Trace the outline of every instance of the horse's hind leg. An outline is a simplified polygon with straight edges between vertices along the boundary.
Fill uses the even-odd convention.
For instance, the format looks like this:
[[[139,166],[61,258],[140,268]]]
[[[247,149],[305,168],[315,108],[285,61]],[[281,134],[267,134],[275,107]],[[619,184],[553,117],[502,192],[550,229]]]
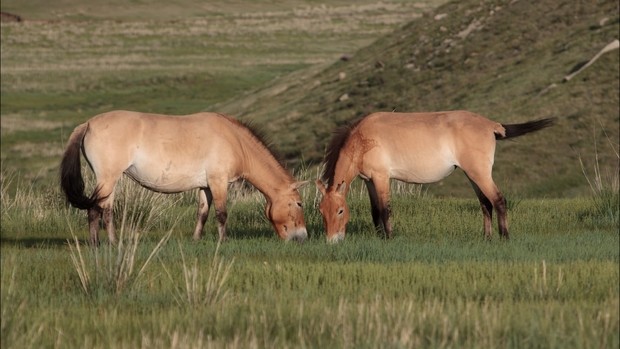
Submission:
[[[109,243],[115,245],[117,241],[115,233],[115,229],[113,217],[114,189],[115,185],[113,185],[106,199],[102,201],[101,205],[104,225],[108,234]]]
[[[109,241],[112,245],[116,243],[116,239],[113,218],[114,185],[111,190],[105,190],[106,186],[101,186],[102,190],[99,190],[99,197],[104,197],[104,199],[96,206],[88,210],[88,216],[90,237],[90,241],[93,246],[98,246],[99,242],[98,235],[100,219],[103,215],[103,222],[109,237]],[[108,193],[107,195],[102,193]]]
[[[509,239],[509,236],[507,224],[507,206],[506,201],[502,194],[498,192],[500,197],[499,198],[494,206],[498,213],[498,222],[500,233],[500,235],[506,239]]]
[[[193,237],[196,240],[200,240],[202,236],[205,223],[208,217],[209,211],[213,198],[212,191],[208,188],[201,188],[198,193],[199,199],[198,209],[197,216],[197,221]]]
[[[99,229],[101,213],[101,208],[97,206],[88,209],[88,218],[90,237],[90,241],[91,245],[95,246],[99,245],[98,233]]]
[[[97,207],[89,210],[89,223],[91,231],[91,241],[98,241],[97,237],[96,228],[98,228],[99,217],[102,216],[104,225],[109,237],[109,243],[116,244],[117,241],[115,233],[115,229],[113,219],[113,212],[114,192],[117,180],[119,179],[119,176],[112,177],[106,176],[99,176],[105,179],[97,179],[98,196],[102,198]]]
[[[506,201],[505,199],[493,181],[490,175],[486,176],[480,176],[471,173],[467,173],[478,196],[485,216],[484,220],[485,228],[485,234],[489,239],[491,236],[491,210],[489,207],[489,202],[492,206],[497,212],[499,231],[501,237],[508,239],[509,237],[507,222],[507,216]]]
[[[483,219],[484,233],[486,238],[490,240],[492,233],[492,215],[493,205],[489,199],[483,194],[478,186],[472,181],[470,181],[473,188],[480,202],[483,215]]]

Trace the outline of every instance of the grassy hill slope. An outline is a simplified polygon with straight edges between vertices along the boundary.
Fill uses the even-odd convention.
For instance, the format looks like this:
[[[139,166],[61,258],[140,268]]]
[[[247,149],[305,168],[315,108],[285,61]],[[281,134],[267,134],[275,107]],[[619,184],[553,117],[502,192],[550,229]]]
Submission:
[[[588,185],[580,166],[580,157],[589,172],[598,160],[603,176],[618,174],[619,80],[619,56],[616,50],[602,56],[597,62],[568,82],[562,83],[564,77],[589,60],[606,45],[619,37],[618,5],[616,1],[575,2],[571,1],[476,1],[451,1],[359,51],[348,60],[342,60],[321,71],[308,71],[284,78],[245,97],[219,105],[218,109],[264,124],[276,136],[274,140],[292,164],[319,162],[334,127],[378,110],[421,111],[467,109],[499,121],[511,123],[547,117],[559,117],[559,122],[554,128],[510,142],[500,143],[496,154],[495,176],[500,187],[516,196],[572,196],[587,192]],[[465,176],[454,175],[439,185],[430,187],[430,192],[440,195],[472,195]]]
[[[76,125],[97,114],[116,109],[125,109],[170,114],[183,114],[206,110],[217,110],[213,105],[256,89],[277,78],[305,68],[329,66],[344,53],[351,53],[412,20],[444,0],[419,0],[414,2],[363,0],[336,0],[326,5],[306,0],[267,0],[205,1],[193,0],[130,2],[115,0],[105,2],[90,0],[63,0],[48,4],[38,0],[6,0],[1,3],[1,10],[21,16],[22,22],[0,20],[1,46],[0,160],[3,173],[15,173],[27,183],[44,190],[57,187],[58,165],[68,135]]]

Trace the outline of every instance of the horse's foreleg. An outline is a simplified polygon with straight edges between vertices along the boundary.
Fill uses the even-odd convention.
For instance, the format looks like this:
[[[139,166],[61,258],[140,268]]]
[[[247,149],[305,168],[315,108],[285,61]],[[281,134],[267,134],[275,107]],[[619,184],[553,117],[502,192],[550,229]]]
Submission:
[[[377,198],[376,203],[376,208],[378,212],[378,215],[383,225],[384,230],[386,238],[392,238],[392,229],[390,219],[391,214],[389,184],[389,176],[381,177],[377,176],[372,179],[372,185]]]
[[[369,195],[371,207],[371,212],[374,225],[376,230],[379,231],[382,229],[382,223],[381,214],[378,205],[378,198],[375,186],[371,180],[366,180],[365,182]]]
[[[226,231],[227,211],[226,204],[228,184],[225,180],[221,181],[217,180],[209,180],[213,201],[215,208],[216,219],[218,224],[218,232],[220,241],[224,241],[226,238]]]
[[[199,199],[198,209],[197,216],[197,221],[193,237],[196,240],[200,240],[202,236],[205,223],[207,220],[210,208],[213,198],[212,191],[208,188],[201,188],[198,193]]]

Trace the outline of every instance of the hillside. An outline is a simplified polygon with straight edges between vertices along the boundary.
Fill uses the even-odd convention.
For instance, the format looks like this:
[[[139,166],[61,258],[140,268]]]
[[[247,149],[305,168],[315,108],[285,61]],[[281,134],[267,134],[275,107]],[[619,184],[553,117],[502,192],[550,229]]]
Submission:
[[[563,83],[562,79],[590,59],[611,41],[619,37],[618,1],[573,2],[569,1],[453,1],[438,8],[324,70],[300,72],[276,81],[248,95],[217,106],[221,110],[265,125],[292,166],[315,164],[320,162],[331,132],[335,127],[374,111],[426,111],[466,109],[499,121],[511,123],[547,117],[558,117],[559,121],[554,128],[510,142],[500,143],[497,150],[494,175],[499,185],[514,196],[571,196],[586,193],[589,187],[580,167],[580,156],[589,171],[594,165],[596,155],[604,175],[618,172],[619,82],[619,57],[617,49],[605,55],[570,81]],[[429,187],[429,192],[438,195],[472,195],[465,176],[453,175],[443,183]]]
[[[318,71],[330,65],[344,53],[353,53],[446,0],[421,0],[406,2],[399,0],[335,0],[326,5],[306,0],[215,1],[181,0],[171,2],[163,0],[145,2],[62,0],[42,7],[40,0],[6,0],[1,3],[1,11],[20,16],[21,22],[0,18],[1,50],[0,159],[3,174],[12,173],[29,185],[45,191],[57,187],[58,166],[66,139],[76,125],[97,114],[116,109],[134,110],[178,115],[216,109],[214,105],[252,91],[277,78],[308,68]]]

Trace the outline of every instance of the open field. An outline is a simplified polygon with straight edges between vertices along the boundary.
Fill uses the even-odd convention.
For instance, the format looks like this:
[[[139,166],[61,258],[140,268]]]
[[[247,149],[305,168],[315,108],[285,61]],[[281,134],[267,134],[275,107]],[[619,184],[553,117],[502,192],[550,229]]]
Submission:
[[[315,1],[198,1],[146,2],[61,0],[50,4],[35,0],[6,0],[1,9],[24,17],[21,23],[1,23],[0,184],[1,348],[618,348],[620,344],[620,248],[618,200],[619,51],[610,52],[568,84],[560,79],[618,35],[618,2],[476,0],[447,3],[442,0],[333,1],[327,6]],[[228,203],[228,242],[218,247],[212,212],[203,241],[191,241],[196,209],[195,193],[160,195],[139,188],[128,179],[120,185],[114,212],[124,243],[115,248],[104,244],[97,250],[87,246],[86,213],[66,206],[58,188],[57,169],[64,144],[74,126],[99,113],[117,108],[179,115],[204,110],[227,112],[265,128],[298,178],[312,181],[318,177],[317,164],[332,128],[373,110],[458,109],[477,111],[505,123],[559,116],[557,127],[498,146],[495,178],[507,197],[511,241],[483,239],[480,207],[462,172],[432,187],[393,185],[394,239],[384,240],[373,231],[367,194],[358,179],[348,197],[352,218],[343,244],[326,245],[315,186],[309,185],[302,189],[309,240],[302,245],[279,242],[263,212],[264,198],[243,186],[233,186]]]
[[[351,193],[352,220],[346,241],[338,245],[327,245],[322,235],[321,218],[314,206],[315,188],[303,189],[310,240],[302,245],[279,242],[262,212],[263,199],[254,193],[234,192],[229,213],[230,239],[217,250],[215,220],[209,219],[205,240],[192,242],[195,206],[191,195],[163,195],[150,193],[125,180],[117,207],[117,222],[124,214],[124,247],[101,246],[96,251],[80,243],[79,253],[74,238],[86,241],[86,213],[70,209],[42,194],[26,190],[12,196],[3,191],[2,230],[2,348],[161,347],[184,348],[212,347],[241,348],[303,347],[378,348],[416,347],[455,348],[501,347],[510,348],[616,348],[619,344],[619,247],[618,222],[600,214],[591,199],[528,199],[510,203],[511,241],[485,240],[482,235],[480,210],[475,200],[429,198],[424,195],[400,192],[394,199],[395,238],[386,242],[373,232],[366,195],[359,188]]]

